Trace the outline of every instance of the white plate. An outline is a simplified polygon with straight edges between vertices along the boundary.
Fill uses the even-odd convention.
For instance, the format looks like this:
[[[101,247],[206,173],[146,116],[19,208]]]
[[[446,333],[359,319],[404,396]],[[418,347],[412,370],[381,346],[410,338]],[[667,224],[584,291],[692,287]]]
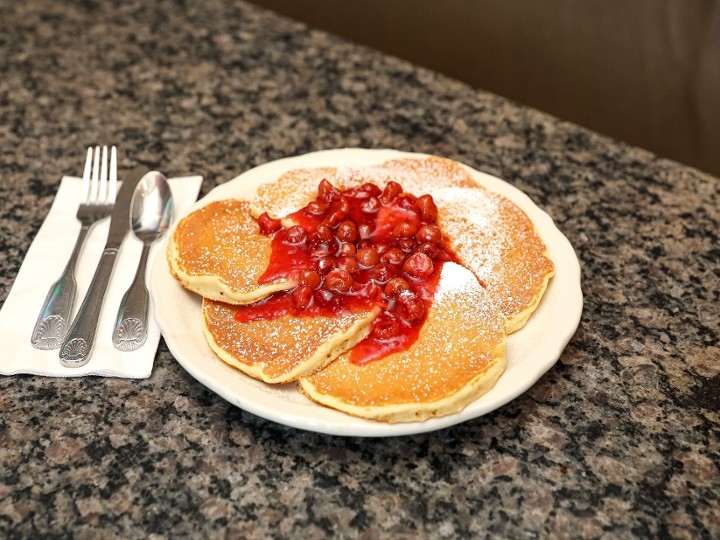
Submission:
[[[550,257],[555,262],[556,272],[537,310],[523,329],[509,336],[507,344],[507,367],[495,387],[457,414],[415,423],[388,424],[361,419],[315,404],[298,392],[293,384],[272,386],[253,379],[219,360],[206,343],[201,325],[201,299],[181,287],[170,274],[165,257],[158,257],[152,269],[151,286],[156,318],[169,349],[181,365],[201,383],[231,403],[261,417],[292,427],[334,435],[375,437],[406,435],[436,430],[472,419],[495,410],[523,393],[554,365],[578,326],[583,306],[579,262],[571,245],[546,213],[538,208],[525,194],[502,180],[466,167],[476,181],[485,187],[509,198],[527,213],[547,246]],[[260,184],[274,180],[289,169],[324,166],[369,165],[401,157],[425,157],[421,154],[412,154],[389,150],[340,149],[318,152],[271,162],[247,171],[231,181],[217,187],[195,205],[191,211],[212,201],[230,198],[251,198]]]

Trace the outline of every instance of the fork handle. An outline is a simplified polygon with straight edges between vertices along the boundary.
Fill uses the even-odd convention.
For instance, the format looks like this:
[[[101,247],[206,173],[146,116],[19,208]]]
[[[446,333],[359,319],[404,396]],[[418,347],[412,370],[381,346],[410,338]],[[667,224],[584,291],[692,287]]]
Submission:
[[[75,269],[81,248],[90,228],[90,225],[82,225],[71,255],[60,277],[50,288],[44,302],[34,328],[31,338],[31,344],[38,349],[47,350],[59,348],[68,332],[77,288],[75,276]]]
[[[61,365],[68,367],[82,367],[88,362],[94,346],[101,310],[118,251],[116,247],[106,247],[103,253],[87,293],[67,335],[63,342],[59,356]]]

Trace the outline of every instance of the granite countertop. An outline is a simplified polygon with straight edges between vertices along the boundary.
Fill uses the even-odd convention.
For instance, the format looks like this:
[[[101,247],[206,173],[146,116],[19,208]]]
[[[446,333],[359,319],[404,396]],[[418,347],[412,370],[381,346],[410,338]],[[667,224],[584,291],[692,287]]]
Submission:
[[[526,393],[490,415],[424,435],[379,439],[344,438],[296,430],[264,420],[229,404],[185,373],[162,341],[149,380],[65,379],[19,376],[0,378],[0,535],[4,537],[145,538],[180,537],[412,538],[417,537],[649,537],[716,538],[720,536],[720,261],[720,180],[411,65],[239,2],[29,2],[0,3],[0,301],[4,302],[26,252],[50,206],[62,175],[79,173],[86,146],[99,143],[119,144],[122,168],[142,164],[174,175],[203,174],[203,193],[251,167],[277,158],[337,147],[391,148],[444,155],[505,179],[522,190],[551,215],[574,246],[581,261],[585,307],[580,326],[556,365]]]

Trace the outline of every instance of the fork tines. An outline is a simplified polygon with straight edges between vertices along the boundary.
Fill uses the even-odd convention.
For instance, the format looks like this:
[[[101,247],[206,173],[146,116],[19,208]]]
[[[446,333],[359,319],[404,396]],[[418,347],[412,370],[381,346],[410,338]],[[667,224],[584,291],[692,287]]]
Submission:
[[[100,145],[95,147],[88,147],[81,187],[81,200],[88,204],[94,204],[101,205],[114,203],[117,189],[117,151],[115,146],[111,146],[110,157],[110,165],[108,169],[108,146],[103,146],[101,151]]]

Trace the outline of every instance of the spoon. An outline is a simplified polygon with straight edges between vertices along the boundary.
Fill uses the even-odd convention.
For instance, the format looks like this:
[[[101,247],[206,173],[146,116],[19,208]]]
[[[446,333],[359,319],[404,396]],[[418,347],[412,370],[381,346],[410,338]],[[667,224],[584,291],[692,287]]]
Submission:
[[[142,347],[147,338],[149,302],[149,294],[145,283],[146,267],[150,247],[167,232],[173,218],[173,198],[166,177],[155,170],[147,174],[141,179],[134,192],[131,203],[130,222],[134,235],[144,243],[138,268],[132,283],[121,301],[113,333],[113,344],[117,350],[132,351]]]

